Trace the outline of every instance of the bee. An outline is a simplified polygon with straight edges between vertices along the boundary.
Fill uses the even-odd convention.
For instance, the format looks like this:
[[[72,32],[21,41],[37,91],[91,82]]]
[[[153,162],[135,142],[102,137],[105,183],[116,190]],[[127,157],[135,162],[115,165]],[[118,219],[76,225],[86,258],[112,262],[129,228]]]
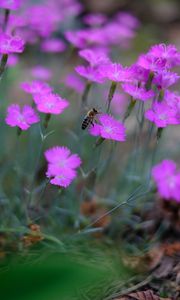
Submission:
[[[82,127],[81,125],[82,130],[85,130],[90,124],[94,126],[94,121],[97,114],[99,114],[99,112],[94,108],[92,108],[92,109],[88,111],[82,123]]]

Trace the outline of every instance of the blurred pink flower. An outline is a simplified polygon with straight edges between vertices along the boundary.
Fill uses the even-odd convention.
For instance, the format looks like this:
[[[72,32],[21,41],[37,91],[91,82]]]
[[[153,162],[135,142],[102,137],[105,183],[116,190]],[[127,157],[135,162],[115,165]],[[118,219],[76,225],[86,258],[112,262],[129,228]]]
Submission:
[[[19,59],[18,55],[12,54],[11,53],[8,57],[7,66],[12,67],[16,66],[18,64],[19,60]]]
[[[56,53],[62,52],[65,51],[66,47],[65,43],[61,40],[56,38],[50,38],[52,39],[47,39],[42,42],[41,45],[41,50],[45,52]]]
[[[2,8],[12,10],[16,10],[20,8],[21,4],[21,0],[0,0],[0,8]]]
[[[66,76],[65,81],[64,81],[66,86],[74,90],[78,93],[81,94],[83,91],[85,87],[85,84],[83,80],[82,82],[82,80],[78,75],[74,73],[71,73]]]
[[[110,60],[106,54],[100,50],[98,51],[96,48],[95,50],[91,49],[83,49],[85,50],[81,50],[78,52],[80,57],[84,58],[85,60],[89,62],[92,67],[94,67],[100,65],[106,64],[110,62]]]
[[[45,67],[40,65],[37,65],[30,70],[32,71],[30,71],[32,76],[37,79],[43,80],[47,80],[51,79],[52,75],[52,74],[51,70]]]
[[[165,68],[171,68],[175,66],[180,64],[180,52],[178,52],[177,48],[173,45],[158,44],[151,47],[148,53],[153,56],[157,58],[161,58],[165,60],[166,62],[165,66],[167,67]]]
[[[139,56],[137,63],[137,65],[138,65],[146,69],[154,72],[158,71],[163,70],[166,68],[166,59],[161,57],[156,57],[148,53],[147,54],[143,54]]]
[[[46,83],[41,81],[34,81],[36,80],[29,82],[22,82],[20,85],[20,86],[26,93],[35,94],[46,94],[52,92],[52,88]]]
[[[129,67],[129,71],[130,77],[132,82],[138,84],[139,82],[144,83],[146,83],[147,82],[149,77],[150,71],[144,68],[137,64],[134,64]]]
[[[154,80],[153,78],[153,82],[158,88],[159,89],[165,89],[174,84],[179,80],[180,76],[176,73],[174,73],[169,71],[163,70],[165,71],[161,71],[156,74],[155,75]]]
[[[111,109],[113,113],[122,117],[125,113],[126,110],[129,103],[128,95],[124,93],[121,92],[121,93],[116,90],[116,91],[113,97],[111,104]]]
[[[5,120],[8,125],[12,127],[18,126],[21,130],[27,130],[30,126],[32,124],[36,123],[40,121],[39,117],[32,107],[28,105],[24,105],[22,109],[20,107],[18,104],[12,104],[8,107],[7,111],[7,115]]]
[[[115,63],[110,63],[108,64],[104,64],[106,65],[99,66],[99,71],[103,77],[115,82],[127,82],[132,81],[132,74],[131,69],[127,67],[123,67],[121,64]]]
[[[22,53],[24,51],[24,47],[25,43],[24,42],[20,37],[16,36],[11,36],[7,34],[1,33],[0,36],[0,53],[3,54],[20,53]]]
[[[170,106],[168,106],[166,102],[162,101],[164,102],[157,102],[154,104],[153,104],[152,108],[147,110],[145,113],[145,118],[149,120],[154,123],[155,123],[156,126],[160,128],[163,128],[169,125],[174,125],[178,124],[178,121],[176,115],[177,113],[175,109],[170,108]],[[179,121],[180,123],[180,120]]]
[[[122,88],[124,91],[130,95],[136,100],[146,101],[150,99],[154,96],[154,91],[152,90],[148,90],[148,91],[144,88],[143,87],[139,87],[136,85],[131,84],[127,83],[123,83],[125,84],[122,84]]]
[[[157,186],[160,196],[167,200],[174,200],[178,202],[180,202],[180,171],[177,171],[177,167],[174,161],[170,160],[163,160],[163,161],[152,168],[152,176]]]
[[[94,136],[100,136],[103,138],[118,141],[125,141],[125,128],[123,124],[111,116],[106,114],[103,114],[98,117],[100,124],[94,124],[94,126],[91,126],[89,129],[90,134]]]
[[[120,12],[115,16],[117,21],[121,24],[128,27],[133,29],[137,29],[140,25],[140,22],[139,21],[135,16],[128,12],[124,11],[125,12]]]
[[[75,70],[78,74],[87,79],[90,81],[99,83],[103,83],[104,81],[104,80],[101,73],[100,73],[98,68],[94,68],[90,66],[87,67],[83,66],[78,66],[74,68],[76,69]]]
[[[45,153],[45,156],[48,163],[48,168],[46,174],[48,178],[51,178],[50,182],[55,185],[61,186],[66,188],[72,181],[77,175],[76,170],[81,164],[81,160],[79,156],[76,154],[71,154],[70,150],[68,148],[64,147],[57,146],[47,150]]]
[[[99,13],[94,14],[96,13],[92,14],[88,14],[83,17],[83,22],[88,25],[91,26],[99,26],[103,24],[107,21],[107,16],[105,14]]]
[[[33,99],[35,103],[37,106],[37,110],[40,112],[46,113],[53,114],[57,115],[62,113],[66,107],[67,108],[69,106],[69,102],[66,100],[61,98],[59,95],[51,93],[45,93],[41,94],[35,94],[33,95]]]

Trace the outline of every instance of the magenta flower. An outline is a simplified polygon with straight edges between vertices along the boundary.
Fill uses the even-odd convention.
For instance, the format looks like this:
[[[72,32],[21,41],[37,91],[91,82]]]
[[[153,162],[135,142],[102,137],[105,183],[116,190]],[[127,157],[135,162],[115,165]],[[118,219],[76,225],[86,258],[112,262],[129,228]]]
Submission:
[[[140,23],[138,19],[134,16],[128,12],[119,12],[116,16],[117,21],[121,24],[128,27],[133,29],[137,29],[140,25]]]
[[[104,81],[103,77],[102,79],[102,74],[100,73],[98,68],[94,68],[89,66],[88,67],[82,66],[77,66],[75,69],[76,72],[83,77],[89,80],[90,81],[99,83],[103,83]]]
[[[138,84],[139,82],[144,83],[146,83],[147,82],[149,77],[150,71],[144,68],[137,64],[134,64],[129,67],[129,71],[130,77],[132,82]]]
[[[65,44],[62,40],[56,38],[53,38],[45,40],[41,43],[41,50],[45,52],[56,53],[62,52],[66,49],[66,45]]]
[[[20,37],[16,36],[11,36],[7,34],[1,34],[0,37],[0,53],[3,54],[20,53],[22,53],[24,50],[24,42]]]
[[[51,93],[52,91],[52,89],[48,84],[41,81],[34,81],[30,82],[22,82],[20,85],[20,86],[26,93],[33,94],[33,95],[36,94],[44,94]]]
[[[70,73],[72,74],[68,74],[65,79],[65,85],[70,88],[76,91],[77,93],[82,94],[83,91],[85,87],[85,85],[81,78],[79,78],[79,76],[75,73]]]
[[[57,115],[62,113],[66,107],[67,108],[69,106],[69,102],[66,100],[61,98],[59,95],[51,93],[45,93],[47,94],[42,93],[44,94],[34,94],[33,99],[35,103],[37,106],[37,110],[40,112],[46,113],[53,114]]]
[[[120,64],[114,63],[109,64],[103,65],[99,67],[99,70],[103,77],[115,82],[127,82],[132,81],[132,73],[130,68],[125,68]]]
[[[17,104],[12,104],[8,107],[7,111],[7,115],[5,120],[6,122],[9,126],[13,127],[17,126],[18,127],[22,130],[27,130],[30,126],[32,124],[39,122],[39,117],[32,107],[28,105],[23,105],[25,106],[21,109],[19,105]]]
[[[50,183],[56,185],[67,188],[70,184],[77,175],[76,170],[81,164],[81,160],[79,156],[76,154],[71,154],[70,150],[68,148],[64,147],[57,146],[47,150],[45,153],[45,156],[48,163],[48,168],[46,174],[48,178],[51,178]]]
[[[21,4],[21,0],[0,0],[0,8],[2,8],[12,10],[16,10],[20,8]]]
[[[113,97],[111,104],[111,109],[113,113],[120,116],[124,116],[125,113],[128,105],[128,95],[123,93],[119,93],[116,89],[116,91]]]
[[[131,84],[127,83],[125,83],[121,85],[123,86],[122,87],[124,91],[130,95],[136,100],[146,101],[150,99],[154,96],[154,91],[152,90],[148,90],[148,91],[144,88],[143,87],[139,87],[136,85]]]
[[[100,51],[99,52],[96,48],[95,50],[89,49],[83,49],[85,50],[80,50],[79,52],[79,56],[83,58],[89,62],[92,67],[94,67],[100,65],[109,63],[110,61],[106,54],[104,52]]]
[[[155,72],[157,71],[164,70],[166,67],[166,59],[161,57],[156,57],[148,53],[149,54],[144,54],[140,55],[138,61],[137,60],[137,65],[139,65],[144,68],[151,71]]]
[[[18,64],[19,60],[19,59],[18,55],[12,54],[11,53],[8,57],[7,66],[12,67],[16,66]]]
[[[179,80],[180,76],[177,74],[169,71],[163,70],[165,71],[161,71],[156,74],[155,75],[154,80],[153,78],[153,82],[158,88],[159,89],[165,89],[174,84]]]
[[[103,138],[118,141],[125,141],[125,128],[123,124],[111,116],[106,114],[103,114],[98,117],[100,124],[94,124],[94,126],[91,126],[89,130],[90,134],[94,136],[100,136]]]
[[[40,65],[37,65],[31,69],[31,75],[35,78],[41,80],[47,80],[51,79],[52,75],[52,73],[49,69],[45,67]]]
[[[171,68],[177,65],[179,65],[180,61],[180,52],[178,52],[176,47],[173,45],[158,44],[151,47],[148,53],[153,56],[157,58],[161,58],[165,60],[166,62],[166,68]]]
[[[160,128],[163,128],[169,125],[173,125],[178,124],[176,115],[177,113],[178,112],[174,109],[170,108],[171,107],[166,104],[168,103],[162,102],[158,103],[158,102],[154,104],[153,104],[152,108],[147,110],[145,113],[145,118],[151,121],[151,122],[155,123],[156,126]]]
[[[152,168],[152,176],[157,186],[160,196],[167,200],[174,200],[178,202],[180,202],[180,171],[177,171],[177,167],[174,161],[170,160],[163,160],[162,162]]]
[[[90,26],[99,26],[103,24],[107,21],[107,16],[101,13],[97,13],[95,14],[89,14],[84,16],[83,19],[84,23]]]

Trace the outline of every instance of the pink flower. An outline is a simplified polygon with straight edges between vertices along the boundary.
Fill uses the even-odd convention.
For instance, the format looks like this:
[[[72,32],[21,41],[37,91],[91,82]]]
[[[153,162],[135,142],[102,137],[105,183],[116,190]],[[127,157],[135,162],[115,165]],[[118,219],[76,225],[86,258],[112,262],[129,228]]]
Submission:
[[[16,10],[20,8],[21,4],[21,0],[0,0],[0,7],[6,9],[12,10]]]
[[[116,16],[117,21],[121,24],[128,27],[133,29],[137,29],[140,25],[140,23],[138,19],[134,16],[128,12],[124,12],[126,11],[122,12],[119,12]]]
[[[161,71],[156,74],[155,75],[154,80],[153,78],[153,82],[158,88],[159,89],[165,89],[174,84],[179,80],[180,76],[177,74],[169,71],[163,70],[165,71]]]
[[[94,124],[94,126],[91,126],[89,130],[90,134],[94,136],[100,136],[103,138],[118,141],[125,141],[125,128],[123,124],[111,116],[106,114],[103,114],[99,116],[99,120],[100,124]]]
[[[157,186],[160,196],[167,200],[175,200],[180,203],[180,171],[177,171],[177,167],[174,161],[170,160],[163,160],[162,162],[152,168],[152,176]]]
[[[148,70],[150,70],[154,72],[158,71],[163,70],[166,68],[166,59],[161,57],[156,57],[148,53],[149,54],[144,54],[140,55],[138,60],[136,64]]]
[[[95,50],[89,49],[83,49],[85,50],[80,50],[79,52],[79,56],[80,56],[89,62],[92,67],[98,66],[99,65],[106,64],[111,61],[109,59],[107,56],[104,52],[100,51],[99,52],[96,48]]]
[[[57,53],[62,52],[66,49],[66,45],[65,44],[62,40],[56,38],[53,38],[45,40],[41,43],[41,50],[45,52]]]
[[[70,184],[77,175],[76,170],[81,164],[81,160],[79,156],[76,154],[71,154],[70,150],[68,148],[64,147],[57,146],[47,150],[45,153],[45,156],[48,163],[48,167],[47,172],[46,174],[48,178],[51,178],[50,182],[55,185],[61,186],[66,188],[66,187],[70,185]]]
[[[19,57],[17,55],[13,54],[12,54],[8,56],[7,66],[12,67],[16,66],[17,65],[19,61]]]
[[[111,109],[113,113],[120,116],[124,116],[125,113],[128,105],[128,95],[123,93],[119,93],[116,89],[116,91],[113,97],[111,104]]]
[[[33,97],[33,99],[35,103],[37,106],[37,110],[40,112],[46,113],[53,114],[57,115],[62,113],[66,107],[67,108],[69,106],[69,102],[66,100],[61,98],[59,95],[51,93],[48,93],[44,94],[35,94]]]
[[[32,107],[28,105],[23,105],[25,106],[21,109],[19,105],[17,104],[13,104],[9,106],[7,110],[7,116],[5,120],[8,125],[12,127],[18,126],[21,130],[27,130],[30,126],[32,124],[39,122],[39,117]]]
[[[85,85],[83,81],[79,77],[77,74],[71,73],[72,74],[68,74],[65,79],[65,85],[70,88],[74,90],[78,93],[81,94],[83,91],[85,87]]]
[[[150,120],[150,121],[155,123],[157,127],[163,128],[169,125],[178,124],[177,122],[176,115],[177,112],[173,109],[168,106],[165,102],[159,102],[161,103],[157,103],[153,104],[152,108],[146,111],[145,114],[146,119]]]
[[[34,95],[35,94],[46,94],[52,92],[52,89],[48,84],[41,81],[34,81],[30,82],[22,82],[20,86],[26,93],[29,93]]]
[[[84,16],[83,19],[84,23],[90,26],[99,26],[103,24],[107,21],[107,16],[101,13],[97,13],[95,14],[89,14]]]
[[[153,56],[157,58],[161,58],[165,60],[166,62],[165,66],[167,67],[165,68],[171,68],[177,65],[179,65],[180,61],[180,52],[178,52],[176,47],[173,45],[158,44],[151,47],[148,53]]]
[[[102,75],[99,71],[99,69],[90,67],[89,65],[88,67],[82,66],[77,66],[75,69],[76,72],[83,77],[89,80],[90,81],[99,83],[103,83],[104,81],[102,77]]]
[[[49,69],[45,67],[40,65],[37,65],[31,69],[31,74],[34,78],[42,80],[47,80],[51,79],[52,75],[52,73]]]
[[[132,73],[130,68],[125,68],[120,64],[114,63],[109,64],[103,65],[99,67],[99,70],[103,77],[115,82],[127,82],[132,81]]]
[[[131,80],[133,83],[138,84],[140,82],[142,83],[146,83],[147,82],[149,77],[150,71],[144,68],[137,64],[134,64],[129,67],[129,72]]]
[[[150,99],[154,96],[154,91],[150,90],[147,91],[146,89],[142,87],[138,87],[137,85],[130,84],[128,83],[124,83],[126,84],[122,84],[122,87],[124,91],[130,95],[136,100],[146,101]]]
[[[3,54],[20,53],[22,53],[24,50],[24,42],[20,37],[16,36],[12,36],[3,33],[3,34],[0,35],[0,53]]]

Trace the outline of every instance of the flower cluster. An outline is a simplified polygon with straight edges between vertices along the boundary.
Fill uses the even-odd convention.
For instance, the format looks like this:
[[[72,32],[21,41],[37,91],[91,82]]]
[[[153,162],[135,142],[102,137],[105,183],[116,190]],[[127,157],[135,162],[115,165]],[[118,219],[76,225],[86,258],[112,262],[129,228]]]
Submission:
[[[24,50],[24,46],[25,44],[22,38],[18,36],[12,36],[7,34],[1,33],[0,36],[0,53],[3,54],[20,53],[22,53]]]
[[[21,0],[9,0],[11,1],[7,0],[0,0],[0,8],[2,8],[12,10],[16,10],[20,8],[21,4]]]
[[[99,119],[100,124],[92,124],[94,125],[90,127],[89,131],[91,135],[95,136],[99,136],[105,139],[113,140],[118,141],[125,141],[125,128],[123,124],[115,119],[111,116],[106,114],[101,114],[98,119]]]
[[[45,155],[48,165],[47,173],[46,174],[49,179],[50,177],[50,183],[64,188],[68,187],[73,180],[77,175],[76,169],[81,165],[81,161],[80,157],[76,154],[71,154],[70,150],[66,147],[65,147],[56,146],[47,150],[46,149]]]
[[[162,162],[152,168],[152,176],[157,186],[158,191],[161,197],[162,197],[167,200],[174,200],[178,202],[180,202],[180,170],[177,170],[177,167],[175,162],[171,160],[163,160]]]

